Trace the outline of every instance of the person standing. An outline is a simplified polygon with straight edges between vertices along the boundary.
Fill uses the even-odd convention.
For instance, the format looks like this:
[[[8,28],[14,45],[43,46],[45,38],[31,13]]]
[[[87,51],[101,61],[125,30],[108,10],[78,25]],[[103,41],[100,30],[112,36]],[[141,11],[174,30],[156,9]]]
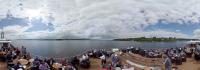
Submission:
[[[99,58],[101,59],[101,63],[102,67],[106,64],[106,59],[105,55],[103,55]]]
[[[21,48],[22,55],[25,55],[26,53],[26,49],[23,45]]]
[[[164,56],[164,60],[165,58],[164,62],[165,66],[165,70],[171,70],[172,63],[168,56]]]

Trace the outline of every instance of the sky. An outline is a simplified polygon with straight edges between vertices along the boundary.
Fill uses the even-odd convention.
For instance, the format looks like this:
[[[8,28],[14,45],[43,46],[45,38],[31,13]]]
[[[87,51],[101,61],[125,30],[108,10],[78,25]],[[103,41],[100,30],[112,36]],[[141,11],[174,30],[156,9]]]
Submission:
[[[80,38],[101,39],[128,38],[145,37],[166,37],[189,38],[195,38],[200,39],[200,0],[38,0],[0,0],[0,30],[5,32],[6,38],[11,39],[76,39]]]

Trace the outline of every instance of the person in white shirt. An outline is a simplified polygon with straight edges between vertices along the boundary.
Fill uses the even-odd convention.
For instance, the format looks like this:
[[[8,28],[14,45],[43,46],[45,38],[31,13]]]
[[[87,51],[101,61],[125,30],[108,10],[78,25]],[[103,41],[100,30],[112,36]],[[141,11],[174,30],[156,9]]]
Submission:
[[[87,57],[84,55],[82,55],[82,60],[86,60]]]
[[[100,57],[102,66],[106,64],[106,59],[105,55],[103,55]]]

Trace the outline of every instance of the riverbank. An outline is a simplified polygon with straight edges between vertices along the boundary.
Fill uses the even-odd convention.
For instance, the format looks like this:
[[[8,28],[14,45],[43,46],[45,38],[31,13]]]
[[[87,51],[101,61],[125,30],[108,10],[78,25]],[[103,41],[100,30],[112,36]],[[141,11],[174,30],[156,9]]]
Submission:
[[[139,38],[124,38],[114,39],[114,41],[131,41],[144,42],[169,42],[182,41],[186,41],[197,40],[199,39],[192,39],[178,38],[171,38],[173,37],[165,38],[159,38],[153,37],[151,38],[141,37]]]

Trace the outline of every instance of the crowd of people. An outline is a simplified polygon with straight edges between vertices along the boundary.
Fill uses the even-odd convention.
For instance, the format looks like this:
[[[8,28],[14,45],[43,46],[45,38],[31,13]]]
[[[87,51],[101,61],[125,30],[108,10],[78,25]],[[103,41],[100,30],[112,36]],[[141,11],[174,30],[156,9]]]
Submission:
[[[138,47],[132,47],[119,49],[107,50],[102,49],[98,50],[94,50],[88,51],[80,56],[75,56],[71,58],[67,59],[63,58],[59,60],[55,60],[54,58],[40,58],[36,56],[33,57],[29,52],[27,52],[26,48],[23,46],[20,48],[10,45],[9,47],[7,46],[2,46],[0,50],[0,60],[2,61],[6,61],[8,65],[7,65],[9,69],[14,70],[20,69],[25,70],[23,69],[40,70],[50,70],[54,69],[69,70],[78,70],[79,67],[86,68],[90,68],[91,65],[90,58],[96,58],[101,60],[101,67],[106,70],[111,70],[115,68],[123,68],[124,66],[120,63],[120,59],[119,55],[114,52],[119,51],[120,51],[123,53],[131,53],[138,54],[144,57],[149,58],[162,58],[164,54],[166,59],[164,62],[166,66],[167,64],[166,68],[169,68],[171,65],[171,63],[174,63],[181,66],[182,62],[186,62],[188,60],[185,58],[192,58],[194,54],[194,59],[196,60],[200,60],[200,56],[199,51],[200,53],[200,48],[199,46],[193,47],[188,46],[184,47],[169,48],[163,49],[146,49]],[[108,59],[111,59],[111,63],[108,63]],[[17,60],[17,63],[14,63],[15,60]]]
[[[7,64],[7,68],[10,70],[24,70],[28,69],[33,70],[50,70],[54,69],[71,70],[77,70],[76,64],[77,65],[79,63],[78,58],[75,57],[69,60],[65,59],[60,60],[56,60],[53,58],[46,58],[42,59],[36,56],[37,57],[32,57],[30,53],[28,52],[27,51],[25,47],[23,45],[20,49],[17,47],[15,47],[11,45],[10,46],[6,45],[5,47],[5,45],[1,47],[0,52],[0,59],[1,61],[5,61]]]
[[[87,52],[87,53],[89,56],[89,58],[94,58],[102,60],[101,61],[101,67],[105,70],[111,70],[117,67],[121,67],[120,60],[120,59],[117,54],[110,50],[107,50],[101,49],[99,50],[92,50]],[[110,57],[111,59],[111,63],[107,63],[109,62],[107,61]]]
[[[129,48],[121,49],[123,53],[130,52],[136,54],[138,54],[145,57],[152,58],[161,58],[162,56],[162,50],[160,49],[146,49],[138,47],[131,47]]]
[[[149,49],[143,49],[139,47],[133,47],[122,49],[121,48],[122,52],[127,53],[127,52],[141,55],[141,56],[149,58],[162,58],[164,55],[165,60],[164,63],[166,66],[165,65],[166,69],[172,70],[170,69],[172,65],[172,63],[173,63],[177,65],[182,65],[182,62],[186,62],[187,60],[187,58],[192,58],[198,61],[200,60],[200,45],[192,45],[190,44],[183,47],[169,48]]]
[[[0,60],[6,62],[9,70],[23,70],[27,69],[34,70],[51,70],[55,69],[62,70],[78,70],[78,67],[87,68],[85,69],[90,68],[91,65],[90,58],[94,58],[101,59],[102,68],[105,69],[110,70],[116,67],[120,67],[120,60],[117,54],[112,54],[115,52],[110,51],[102,50],[104,49],[98,50],[94,50],[88,51],[80,56],[75,56],[67,59],[63,58],[59,60],[57,60],[53,58],[40,58],[36,56],[32,56],[29,52],[28,53],[26,49],[23,45],[21,48],[15,47],[11,45],[12,46],[2,46],[0,50]],[[110,58],[112,59],[112,63],[107,63],[107,59]],[[15,62],[16,61],[18,62]]]

